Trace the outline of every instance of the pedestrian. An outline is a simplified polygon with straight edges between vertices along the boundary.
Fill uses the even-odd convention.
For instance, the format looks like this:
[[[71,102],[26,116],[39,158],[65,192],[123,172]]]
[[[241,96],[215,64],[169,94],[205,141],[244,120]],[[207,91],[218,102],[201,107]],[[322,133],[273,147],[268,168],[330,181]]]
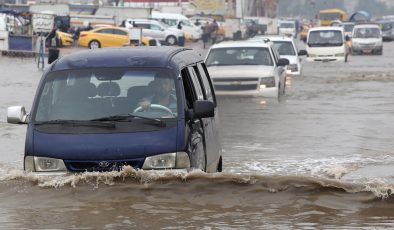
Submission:
[[[219,28],[218,24],[216,20],[217,19],[214,19],[210,26],[210,31],[211,29],[210,35],[212,43],[213,44],[215,44],[217,39],[217,35]]]
[[[177,27],[179,30],[182,30],[182,21],[179,21]]]
[[[205,22],[207,23],[203,26],[202,27],[203,32],[202,37],[204,50],[206,48],[207,42],[208,44],[211,38],[211,30],[209,22]]]

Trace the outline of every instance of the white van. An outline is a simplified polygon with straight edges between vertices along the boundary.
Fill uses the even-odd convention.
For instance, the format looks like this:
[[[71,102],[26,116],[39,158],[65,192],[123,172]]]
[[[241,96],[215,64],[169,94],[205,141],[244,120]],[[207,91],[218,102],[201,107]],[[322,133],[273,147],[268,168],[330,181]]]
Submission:
[[[290,36],[294,37],[294,39],[297,35],[296,21],[280,21],[279,26],[279,35]]]
[[[7,26],[7,18],[6,14],[4,14],[0,13],[0,31],[8,31]]]
[[[193,35],[193,40],[197,40],[201,39],[202,34],[202,30],[198,27],[193,24],[188,18],[181,14],[171,13],[163,13],[155,11],[153,11],[152,14],[152,19],[163,22],[171,27],[177,27],[177,25],[181,22],[182,27],[181,31],[189,33]]]
[[[349,51],[347,46],[343,27],[317,27],[309,29],[307,39],[306,47],[308,55],[307,56],[307,62],[318,61],[326,62],[333,61],[340,61],[347,62]]]

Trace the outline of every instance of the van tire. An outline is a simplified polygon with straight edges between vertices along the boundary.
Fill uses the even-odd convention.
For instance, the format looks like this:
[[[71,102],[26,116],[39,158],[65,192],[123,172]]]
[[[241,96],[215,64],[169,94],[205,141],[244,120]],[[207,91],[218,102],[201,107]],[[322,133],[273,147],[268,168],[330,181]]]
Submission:
[[[170,45],[176,45],[177,44],[177,40],[175,36],[171,35],[166,38],[166,43]]]

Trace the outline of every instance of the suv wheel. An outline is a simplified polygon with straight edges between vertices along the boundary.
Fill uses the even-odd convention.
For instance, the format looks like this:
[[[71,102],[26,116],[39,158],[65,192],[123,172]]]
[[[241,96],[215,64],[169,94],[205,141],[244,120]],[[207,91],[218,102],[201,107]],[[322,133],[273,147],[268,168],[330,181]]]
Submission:
[[[175,36],[171,35],[166,38],[166,42],[170,45],[176,45],[177,44],[177,40]]]

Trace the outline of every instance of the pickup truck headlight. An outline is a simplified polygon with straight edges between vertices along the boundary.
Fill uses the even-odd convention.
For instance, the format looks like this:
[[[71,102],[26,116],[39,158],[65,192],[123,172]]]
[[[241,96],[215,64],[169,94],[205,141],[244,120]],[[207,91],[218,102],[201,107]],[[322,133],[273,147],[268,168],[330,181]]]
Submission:
[[[48,172],[63,171],[67,171],[67,169],[63,161],[64,160],[59,159],[44,157],[30,156],[26,156],[25,159],[25,169],[26,171],[37,172]]]
[[[175,153],[169,153],[152,156],[146,158],[142,167],[142,169],[181,169],[190,168],[190,160],[188,154],[185,152],[177,152]]]
[[[262,89],[271,87],[275,87],[275,77],[263,77],[262,79],[261,77],[260,84],[260,89]]]

